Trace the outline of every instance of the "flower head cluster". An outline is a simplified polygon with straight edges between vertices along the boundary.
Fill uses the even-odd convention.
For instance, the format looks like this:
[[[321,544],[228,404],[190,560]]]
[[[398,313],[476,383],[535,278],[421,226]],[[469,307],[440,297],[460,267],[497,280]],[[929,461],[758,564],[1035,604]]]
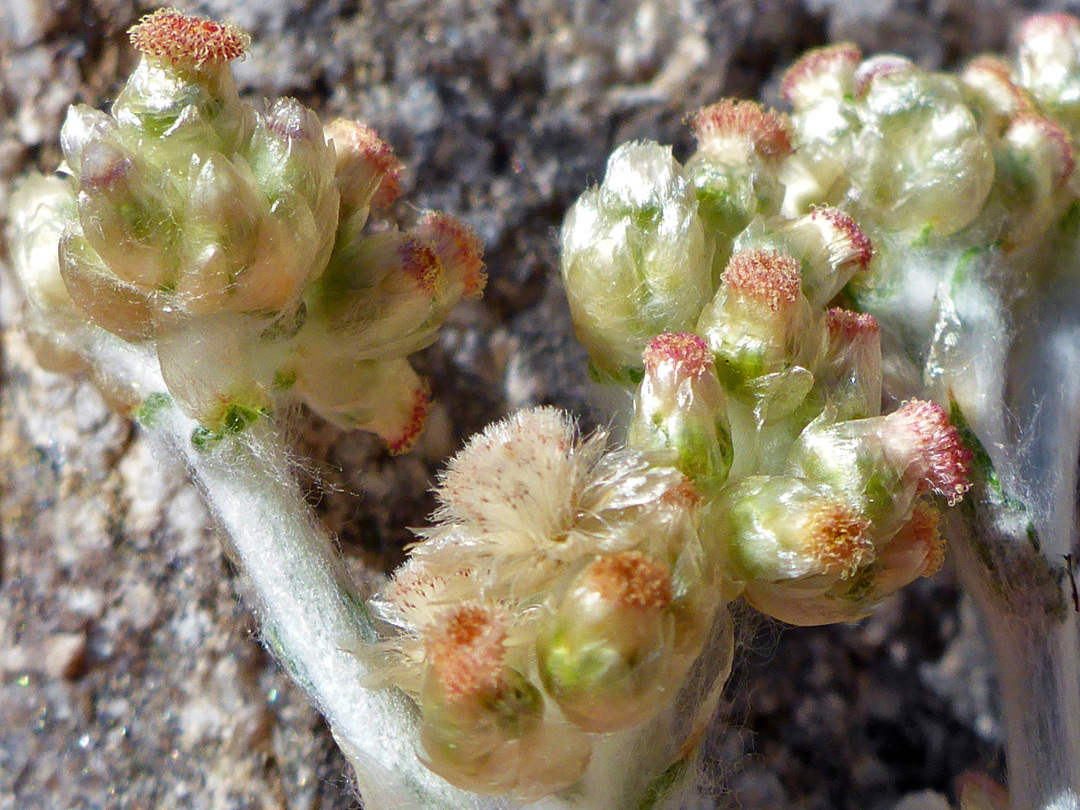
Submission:
[[[480,293],[484,280],[478,240],[464,225],[443,214],[428,213],[410,230],[367,228],[369,219],[398,195],[401,167],[389,147],[364,125],[339,119],[324,127],[315,113],[289,98],[260,109],[239,99],[228,63],[242,56],[249,39],[236,28],[165,9],[149,15],[131,30],[131,40],[143,57],[108,114],[79,104],[69,111],[61,136],[64,158],[60,178],[31,177],[13,201],[14,259],[40,330],[76,328],[87,320],[127,341],[154,343],[168,389],[181,408],[211,434],[227,431],[240,415],[267,412],[278,400],[300,400],[336,424],[375,431],[395,450],[405,449],[420,430],[427,408],[426,390],[405,357],[430,342],[451,307],[463,297]]]
[[[608,449],[603,432],[582,440],[569,416],[549,407],[520,412],[477,436],[454,459],[440,481],[438,525],[423,532],[423,540],[372,605],[391,629],[382,649],[382,678],[414,695],[420,707],[422,755],[432,768],[457,785],[483,792],[510,792],[526,797],[547,794],[581,778],[593,748],[590,735],[639,725],[673,702],[683,677],[699,654],[724,593],[715,560],[702,548],[697,531],[701,494],[683,473],[638,451]]]
[[[621,147],[610,160],[604,182],[577,201],[563,230],[562,267],[578,330],[596,368],[618,382],[639,379],[628,441],[681,470],[700,488],[706,504],[699,524],[703,547],[754,605],[786,622],[812,624],[858,618],[899,587],[938,568],[942,554],[932,497],[954,501],[967,489],[970,457],[940,406],[915,399],[890,416],[881,415],[883,373],[880,329],[875,318],[830,305],[848,288],[872,272],[876,261],[872,240],[843,205],[847,197],[822,195],[803,212],[785,213],[805,159],[799,122],[750,102],[720,102],[691,118],[700,145],[684,168],[659,144],[637,143]],[[792,69],[784,93],[806,105],[834,90],[843,97],[856,85],[851,48],[829,50]],[[700,248],[663,273],[650,256],[691,241]],[[656,206],[678,208],[679,218],[653,231]],[[609,203],[620,188],[634,188],[636,205]]]

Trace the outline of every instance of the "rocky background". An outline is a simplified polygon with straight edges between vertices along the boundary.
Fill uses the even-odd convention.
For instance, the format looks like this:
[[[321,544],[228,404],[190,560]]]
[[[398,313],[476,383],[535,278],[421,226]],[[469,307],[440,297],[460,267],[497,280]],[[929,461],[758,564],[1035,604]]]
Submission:
[[[955,66],[974,52],[1003,49],[1017,20],[1040,4],[990,0],[207,0],[176,5],[240,23],[254,36],[250,55],[235,67],[243,92],[254,98],[294,95],[325,116],[350,115],[374,124],[407,164],[405,219],[417,208],[441,208],[467,220],[486,241],[490,281],[486,297],[461,309],[441,338],[419,361],[440,403],[425,438],[411,454],[391,459],[370,436],[344,434],[301,413],[296,419],[296,445],[309,459],[304,484],[353,565],[390,566],[433,505],[427,490],[442,460],[483,424],[519,406],[550,402],[576,410],[588,426],[608,419],[586,380],[555,267],[555,234],[563,213],[578,193],[601,177],[607,153],[625,139],[652,138],[689,149],[684,114],[725,94],[774,100],[781,69],[804,48],[841,38],[911,56],[926,67]],[[8,274],[0,274],[0,810],[139,808],[342,810],[360,807],[322,721],[259,645],[252,621],[238,600],[235,576],[193,487],[131,424],[111,413],[91,386],[39,371],[19,331],[19,301]],[[730,729],[711,751],[720,780],[716,804],[753,810],[883,810],[911,791],[951,791],[955,777],[972,768],[1001,777],[1001,731],[986,654],[976,619],[947,569],[932,582],[922,581],[861,625],[790,631],[747,614],[742,623],[742,650],[724,711]],[[32,166],[51,171],[58,161],[57,133],[67,104],[108,102],[135,61],[123,32],[155,4],[128,0],[0,0],[0,224],[12,184]]]

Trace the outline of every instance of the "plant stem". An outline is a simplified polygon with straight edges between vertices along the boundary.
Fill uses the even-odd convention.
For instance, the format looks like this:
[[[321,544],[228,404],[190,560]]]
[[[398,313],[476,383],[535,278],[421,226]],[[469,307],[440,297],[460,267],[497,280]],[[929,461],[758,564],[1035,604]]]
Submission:
[[[181,412],[166,394],[152,347],[126,343],[94,328],[69,337],[89,366],[96,383],[115,400],[132,408],[145,429],[186,462],[243,575],[267,646],[314,701],[353,768],[367,810],[511,810],[525,805],[511,798],[479,796],[456,789],[425,767],[416,753],[416,712],[410,700],[397,690],[366,688],[367,667],[358,651],[375,640],[375,630],[360,594],[336,555],[332,541],[302,497],[286,447],[272,418],[262,417],[235,434],[197,443],[192,440],[199,425]],[[642,729],[595,738],[594,756],[584,780],[560,794],[527,805],[534,810],[603,810],[615,806],[636,806],[643,796],[649,797],[646,806],[671,810],[692,806],[694,772],[692,754],[686,768],[664,770],[685,740],[707,724],[731,659],[710,657],[707,650],[673,710]],[[717,620],[712,651],[730,649],[729,623]]]

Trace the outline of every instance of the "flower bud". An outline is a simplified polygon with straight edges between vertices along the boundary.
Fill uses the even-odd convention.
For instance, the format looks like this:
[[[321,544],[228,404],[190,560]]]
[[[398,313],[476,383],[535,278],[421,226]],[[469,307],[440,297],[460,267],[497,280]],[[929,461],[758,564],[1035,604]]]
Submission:
[[[879,542],[877,553],[869,564],[864,564],[854,573],[822,593],[810,596],[775,588],[756,586],[747,589],[747,598],[758,610],[790,624],[803,626],[856,621],[870,614],[880,602],[919,577],[934,575],[944,560],[944,544],[937,530],[939,512],[927,503],[917,501],[912,515],[895,536]]]
[[[727,510],[719,536],[732,576],[747,583],[748,591],[773,588],[805,598],[820,594],[838,582],[849,578],[861,567],[874,559],[875,551],[868,532],[869,524],[841,495],[827,486],[788,476],[750,476],[725,494],[721,511]]]
[[[158,187],[159,180],[139,158],[110,139],[88,141],[83,148],[77,203],[83,232],[91,247],[120,279],[149,292],[171,288],[176,282],[175,260],[170,250],[177,240],[177,225]]]
[[[561,269],[578,338],[585,346],[597,371],[616,377],[635,376],[641,365],[641,351],[648,339],[664,331],[690,331],[710,293],[712,281],[711,252],[698,216],[694,190],[668,148],[652,143],[627,143],[614,152],[608,162],[604,184],[583,194],[569,211],[561,232]]]
[[[772,219],[748,228],[736,241],[736,250],[769,247],[790,253],[800,264],[801,288],[812,308],[818,309],[833,299],[855,274],[866,271],[874,255],[873,245],[855,221],[847,214],[836,208],[820,207],[794,220]]]
[[[717,359],[719,378],[727,387],[739,387],[752,379],[779,372],[791,366],[800,350],[809,316],[809,307],[801,291],[800,265],[789,253],[773,250],[743,250],[733,255],[722,275],[720,288],[712,302],[705,307],[695,331],[703,336]]]
[[[696,187],[700,216],[708,231],[717,241],[713,262],[717,276],[730,256],[732,239],[756,216],[770,216],[779,212],[785,192],[778,177],[779,166],[793,151],[790,123],[786,116],[749,101],[739,102],[724,100],[696,112],[691,121],[699,147],[687,164],[686,173]]]
[[[872,417],[880,414],[882,393],[882,365],[880,327],[873,316],[835,308],[826,312],[824,335],[825,343],[820,360],[815,368],[815,390],[819,391],[822,399],[832,405],[832,414],[837,421]]]
[[[1009,120],[1020,113],[1035,112],[1035,102],[1030,94],[1015,82],[1009,65],[997,56],[982,55],[978,57],[966,66],[959,76],[962,91],[972,102],[972,107],[986,119],[987,125],[992,130],[1001,130]]]
[[[12,266],[32,308],[45,319],[68,323],[78,322],[79,315],[61,276],[57,247],[64,229],[75,220],[77,215],[74,197],[70,183],[61,178],[34,174],[25,180],[11,198],[10,205],[11,234],[10,238]]]
[[[442,321],[440,309],[446,282],[442,263],[429,244],[407,233],[390,230],[364,236],[359,234],[353,239],[339,239],[326,270],[307,295],[310,316],[300,336],[304,351],[314,354],[347,356],[356,360],[401,357],[430,343]]]
[[[645,721],[675,695],[667,682],[673,655],[673,628],[671,618],[666,612],[671,602],[671,580],[666,567],[637,552],[629,552],[596,559],[577,577],[552,618],[547,632],[542,634],[537,644],[538,664],[544,685],[569,719],[588,732],[609,732]]]
[[[544,795],[580,779],[588,762],[589,744],[583,735],[568,734],[554,735],[544,719],[544,700],[539,691],[521,673],[507,664],[507,630],[505,617],[481,603],[468,603],[451,609],[425,630],[425,653],[427,672],[420,698],[421,717],[420,738],[425,762],[431,769],[459,787],[482,793],[512,793],[518,797]]]
[[[326,141],[323,128],[316,114],[294,99],[285,98],[275,101],[265,115],[259,117],[245,154],[262,189],[272,202],[294,194],[301,196],[314,211],[318,202],[332,184],[336,164],[333,146]]]
[[[784,165],[781,178],[785,186],[784,215],[791,216],[806,213],[812,205],[840,204],[847,190],[846,168],[851,159],[854,139],[861,127],[855,107],[855,72],[861,58],[860,49],[849,43],[809,51],[789,69],[782,82],[781,93],[793,106],[792,123],[799,149]]]
[[[82,314],[96,325],[128,341],[139,341],[151,338],[154,332],[154,314],[149,295],[144,291],[119,279],[93,250],[78,228],[69,226],[64,232],[59,245],[60,270],[67,292]]]
[[[404,358],[358,361],[345,357],[311,357],[299,353],[279,372],[278,379],[291,381],[295,387],[290,389],[324,419],[343,429],[361,429],[376,433],[384,440],[393,454],[408,451],[422,430],[431,404],[426,386]]]
[[[228,63],[242,56],[249,43],[248,36],[234,26],[186,15],[171,9],[161,9],[143,18],[130,32],[131,41],[144,57],[112,107],[112,115],[125,127],[136,129],[154,139],[174,135],[192,125],[204,136],[214,140],[205,146],[230,151],[236,146],[243,129],[244,115]]]
[[[174,292],[177,300],[185,311],[195,313],[234,309],[240,311],[260,309],[265,299],[266,278],[255,279],[245,278],[254,262],[258,248],[265,203],[256,193],[253,178],[246,166],[237,167],[219,153],[210,153],[193,174],[186,204],[187,216],[183,232],[180,273]],[[254,301],[243,295],[253,284],[261,286]]]
[[[1000,238],[1007,250],[1029,244],[1046,232],[1072,198],[1067,185],[1075,170],[1075,148],[1067,131],[1054,120],[1034,113],[1022,113],[1015,116],[1004,131],[998,150],[998,167],[996,189],[1008,210],[1008,218]]]
[[[799,112],[825,100],[837,100],[855,95],[855,72],[862,58],[860,49],[852,43],[841,43],[809,51],[792,64],[785,73],[781,84],[780,95]]]
[[[1019,84],[1032,93],[1043,108],[1048,110],[1074,134],[1080,133],[1080,21],[1068,14],[1037,14],[1026,19],[1020,28],[1017,45],[1017,76]]]
[[[629,446],[646,450],[673,450],[676,456],[674,465],[706,491],[718,489],[726,479],[732,457],[731,437],[726,422],[724,394],[716,375],[712,354],[704,340],[693,334],[664,333],[649,341],[644,354],[645,375],[637,391],[628,436]]]
[[[61,131],[61,146],[64,157],[63,169],[73,176],[77,185],[81,175],[83,153],[87,144],[104,140],[119,144],[120,136],[115,119],[98,110],[81,104],[69,106]]]
[[[942,496],[952,505],[970,488],[971,455],[941,407],[932,402],[911,400],[889,416],[828,424],[813,423],[802,434],[792,451],[791,466],[793,474],[832,486],[868,520],[876,537],[890,535],[908,518],[916,495],[929,491]]]
[[[863,125],[857,144],[858,157],[850,166],[853,184],[862,196],[861,204],[888,229],[922,231],[928,228],[937,236],[948,236],[971,222],[979,213],[993,182],[994,166],[991,149],[970,109],[965,105],[955,82],[947,77],[922,72],[910,64],[880,61],[864,64],[859,77],[866,88],[858,109]]]
[[[482,255],[483,245],[473,230],[459,220],[441,212],[427,212],[410,232],[413,236],[427,242],[438,258],[444,277],[440,308],[444,313],[463,298],[480,297],[487,281]]]
[[[333,144],[335,152],[335,179],[341,198],[339,216],[341,221],[347,220],[359,211],[365,211],[370,207],[380,208],[390,205],[399,195],[402,166],[389,145],[379,139],[373,128],[339,117],[325,127],[325,137]]]

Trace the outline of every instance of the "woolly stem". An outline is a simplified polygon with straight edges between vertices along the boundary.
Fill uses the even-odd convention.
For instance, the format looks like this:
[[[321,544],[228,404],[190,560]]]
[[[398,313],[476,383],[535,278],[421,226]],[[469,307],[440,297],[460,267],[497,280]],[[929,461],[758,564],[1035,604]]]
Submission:
[[[167,395],[151,347],[129,344],[99,330],[90,329],[70,339],[89,366],[96,383],[114,399],[131,405],[144,429],[184,461],[224,535],[224,540],[241,572],[266,645],[319,708],[354,770],[365,807],[373,810],[510,810],[524,805],[508,797],[480,797],[452,787],[422,764],[415,751],[416,719],[413,704],[398,690],[366,688],[364,658],[353,653],[375,640],[375,629],[356,588],[338,558],[331,539],[302,497],[277,425],[269,418],[261,418],[238,433],[209,443],[193,441],[198,425],[179,410]],[[708,721],[731,660],[705,655],[674,711],[638,730],[595,738],[594,756],[584,779],[561,794],[527,805],[534,810],[601,810],[612,806],[677,809],[691,806],[696,772],[692,766],[656,770],[677,756],[677,748]],[[718,621],[714,638],[716,651],[730,646],[725,623]]]

